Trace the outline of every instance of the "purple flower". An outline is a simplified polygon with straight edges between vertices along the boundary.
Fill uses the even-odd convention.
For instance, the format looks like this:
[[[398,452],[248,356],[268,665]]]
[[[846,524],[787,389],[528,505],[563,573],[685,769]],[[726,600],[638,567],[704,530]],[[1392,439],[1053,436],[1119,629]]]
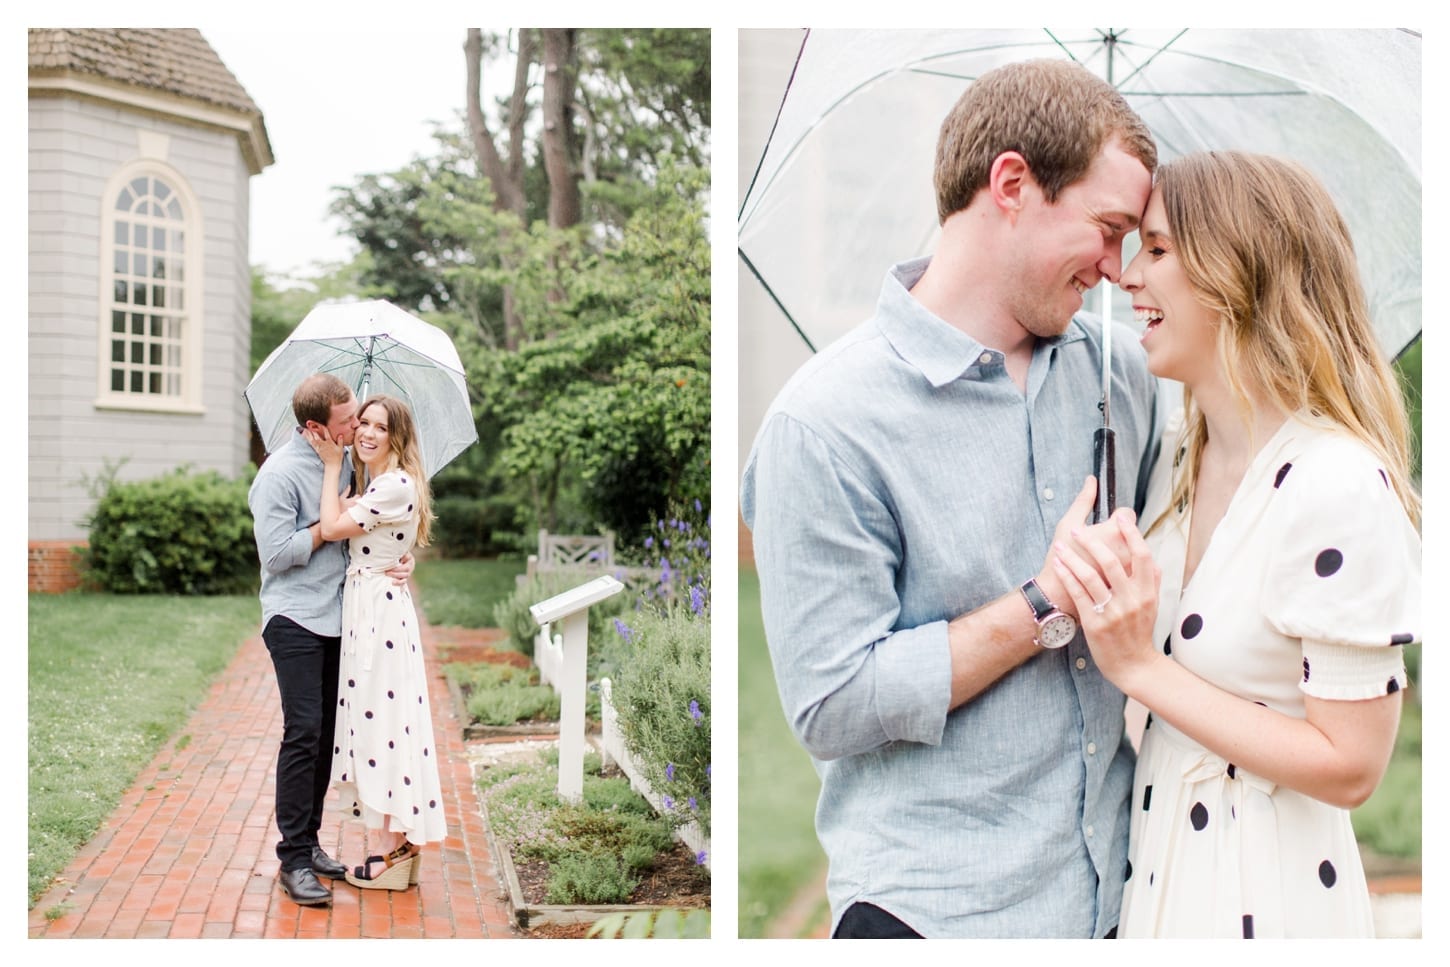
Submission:
[[[646,549],[652,548],[654,539],[651,535],[645,538],[643,545]]]
[[[707,764],[705,772],[707,779],[711,778],[711,765]]]
[[[667,548],[671,546],[671,541],[667,538],[662,538],[661,542],[663,546]]]
[[[692,699],[689,704],[689,713],[694,721],[696,726],[699,726],[703,718],[703,714],[701,711],[697,700]]]
[[[614,623],[615,631],[627,642],[632,642],[634,632],[619,618],[615,618]]]
[[[675,768],[673,762],[667,763],[666,772],[666,776],[667,780],[673,782],[675,777]]]
[[[697,801],[696,797],[692,796],[688,798],[688,803],[689,809],[693,811],[697,809]]]
[[[698,513],[702,511],[702,503],[697,497],[694,501],[694,510]]]
[[[663,808],[668,811],[674,809],[674,801],[671,796],[665,795],[663,798]]]
[[[706,851],[701,850],[696,853],[695,858],[696,865],[704,865],[707,857]]]
[[[697,615],[702,614],[704,609],[704,599],[705,597],[703,588],[698,585],[692,585],[689,590],[690,594],[690,601],[692,612]]]

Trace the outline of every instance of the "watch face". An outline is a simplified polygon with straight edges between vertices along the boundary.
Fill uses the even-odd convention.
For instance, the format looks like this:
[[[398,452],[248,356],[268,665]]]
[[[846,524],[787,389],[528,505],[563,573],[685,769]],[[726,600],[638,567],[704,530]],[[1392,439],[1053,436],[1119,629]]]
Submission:
[[[1059,613],[1049,618],[1041,624],[1039,631],[1039,643],[1041,647],[1051,649],[1061,648],[1069,642],[1075,635],[1077,626],[1075,621],[1070,615]]]

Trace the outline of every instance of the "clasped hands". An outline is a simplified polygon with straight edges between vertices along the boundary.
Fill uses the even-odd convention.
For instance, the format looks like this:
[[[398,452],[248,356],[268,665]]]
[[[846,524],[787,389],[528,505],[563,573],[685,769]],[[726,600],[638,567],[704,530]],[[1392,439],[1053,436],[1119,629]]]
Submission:
[[[1096,479],[1090,476],[1057,527],[1038,583],[1059,609],[1075,614],[1095,660],[1108,678],[1121,686],[1120,677],[1132,667],[1157,655],[1152,642],[1161,573],[1138,529],[1133,511],[1122,507],[1107,520],[1090,526],[1086,522],[1096,495]]]

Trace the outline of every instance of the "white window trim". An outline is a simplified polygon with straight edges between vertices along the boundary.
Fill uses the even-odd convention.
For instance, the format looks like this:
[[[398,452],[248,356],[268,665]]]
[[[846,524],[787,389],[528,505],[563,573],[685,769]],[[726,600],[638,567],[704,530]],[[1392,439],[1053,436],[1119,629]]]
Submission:
[[[186,414],[204,414],[201,397],[203,352],[203,225],[200,205],[185,178],[173,167],[154,159],[142,159],[124,165],[109,180],[101,196],[101,224],[97,319],[98,344],[96,408]],[[116,200],[120,192],[135,179],[144,176],[160,177],[177,194],[182,208],[185,243],[183,254],[186,276],[183,286],[185,301],[181,393],[180,398],[118,392],[111,390],[111,296],[114,280]]]

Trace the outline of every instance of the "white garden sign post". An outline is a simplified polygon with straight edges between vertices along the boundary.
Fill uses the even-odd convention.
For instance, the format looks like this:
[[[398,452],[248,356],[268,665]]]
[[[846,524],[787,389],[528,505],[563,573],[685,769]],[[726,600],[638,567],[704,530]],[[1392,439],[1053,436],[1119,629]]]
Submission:
[[[586,668],[589,606],[624,590],[624,584],[611,576],[602,576],[530,607],[530,613],[541,627],[562,622],[563,661],[561,679],[555,684],[560,696],[559,778],[558,791],[560,798],[576,802],[582,799],[585,728],[584,708],[587,683]]]

